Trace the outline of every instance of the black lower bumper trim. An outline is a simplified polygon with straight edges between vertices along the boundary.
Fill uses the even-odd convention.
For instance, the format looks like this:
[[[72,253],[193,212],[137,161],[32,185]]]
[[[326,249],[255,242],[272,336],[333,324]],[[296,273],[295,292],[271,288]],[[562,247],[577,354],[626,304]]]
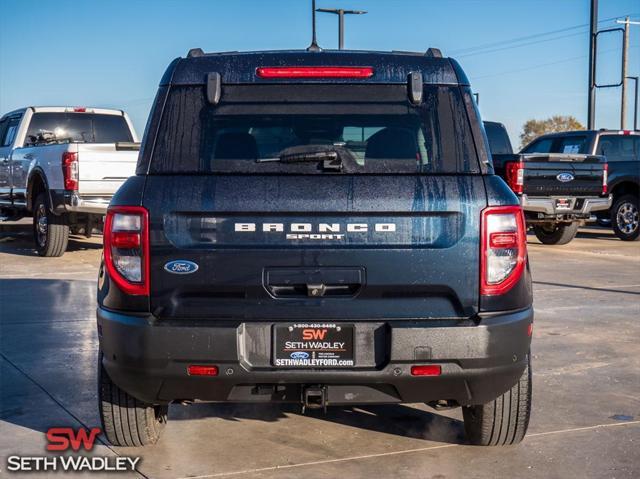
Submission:
[[[533,317],[533,309],[482,316],[480,323],[424,320],[416,321],[348,321],[355,324],[355,367],[347,369],[317,370],[301,369],[276,369],[271,363],[273,322],[155,320],[152,316],[133,316],[99,309],[97,319],[104,366],[113,381],[136,398],[151,403],[166,403],[176,400],[251,402],[300,402],[304,388],[310,385],[326,387],[327,404],[372,404],[450,400],[463,404],[479,404],[488,402],[506,391],[516,383],[525,367],[530,344],[528,329]],[[190,377],[186,371],[189,364],[217,365],[220,374],[214,377]],[[417,377],[411,375],[411,366],[417,364],[440,364],[442,371],[441,376]]]

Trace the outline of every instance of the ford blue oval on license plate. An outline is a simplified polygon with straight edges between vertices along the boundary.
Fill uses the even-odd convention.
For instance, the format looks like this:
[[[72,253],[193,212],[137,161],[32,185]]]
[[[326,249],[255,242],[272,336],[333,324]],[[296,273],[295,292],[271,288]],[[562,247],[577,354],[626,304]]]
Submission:
[[[168,272],[174,274],[189,274],[193,273],[199,269],[198,265],[192,261],[184,260],[176,260],[168,262],[164,265],[164,269]]]

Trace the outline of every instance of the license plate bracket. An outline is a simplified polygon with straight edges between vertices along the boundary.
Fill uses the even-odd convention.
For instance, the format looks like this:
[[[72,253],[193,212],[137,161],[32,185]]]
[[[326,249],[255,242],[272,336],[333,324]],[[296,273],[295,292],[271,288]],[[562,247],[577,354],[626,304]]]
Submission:
[[[310,322],[308,323],[299,323],[279,324],[273,326],[273,365],[282,368],[347,368],[355,366],[354,345],[354,324]]]

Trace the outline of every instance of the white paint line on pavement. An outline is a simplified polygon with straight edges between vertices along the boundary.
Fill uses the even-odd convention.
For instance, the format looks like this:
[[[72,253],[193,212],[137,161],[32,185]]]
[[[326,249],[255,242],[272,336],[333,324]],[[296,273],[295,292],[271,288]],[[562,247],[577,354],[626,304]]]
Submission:
[[[579,285],[568,287],[557,287],[538,289],[534,287],[534,293],[562,291],[580,289],[584,288],[586,287]],[[593,288],[595,290],[601,290],[604,292],[612,292],[605,290],[616,288],[629,288],[640,287],[640,284],[622,285],[613,285],[605,284],[598,288],[587,286],[586,288]]]
[[[303,463],[280,465],[239,471],[225,472],[205,475],[181,477],[177,479],[204,479],[230,476],[288,469],[300,467],[329,464],[349,461],[391,456],[449,448],[463,446],[460,444],[444,444],[446,445],[433,446],[374,454],[322,460]],[[640,425],[640,420],[615,423],[603,424],[544,432],[528,434],[525,439],[529,438],[592,430],[611,427],[621,426],[636,425]]]

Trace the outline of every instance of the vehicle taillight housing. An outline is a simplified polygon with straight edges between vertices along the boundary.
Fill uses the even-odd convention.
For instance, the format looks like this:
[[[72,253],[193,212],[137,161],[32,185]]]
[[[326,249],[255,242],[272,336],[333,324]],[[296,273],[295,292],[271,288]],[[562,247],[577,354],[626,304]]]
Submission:
[[[523,193],[524,175],[524,164],[521,162],[507,162],[505,166],[506,170],[506,175],[507,183],[514,193]]]
[[[137,206],[115,206],[108,209],[105,221],[104,232],[104,256],[105,266],[111,279],[123,292],[133,295],[149,295],[149,227],[148,212],[145,208]]]
[[[260,67],[256,69],[256,75],[261,78],[370,78],[374,72],[372,67],[317,66],[283,66],[281,67]]]
[[[66,190],[71,190],[75,191],[79,189],[79,173],[78,154],[75,152],[64,152],[62,155],[62,165],[64,188]]]
[[[481,214],[481,272],[480,291],[481,295],[500,295],[509,291],[520,279],[525,268],[527,255],[526,244],[526,230],[523,212],[521,206],[497,206],[485,208]]]
[[[608,180],[608,163],[605,163],[604,165],[602,181],[602,195],[606,195],[608,192],[608,184],[607,186]]]

